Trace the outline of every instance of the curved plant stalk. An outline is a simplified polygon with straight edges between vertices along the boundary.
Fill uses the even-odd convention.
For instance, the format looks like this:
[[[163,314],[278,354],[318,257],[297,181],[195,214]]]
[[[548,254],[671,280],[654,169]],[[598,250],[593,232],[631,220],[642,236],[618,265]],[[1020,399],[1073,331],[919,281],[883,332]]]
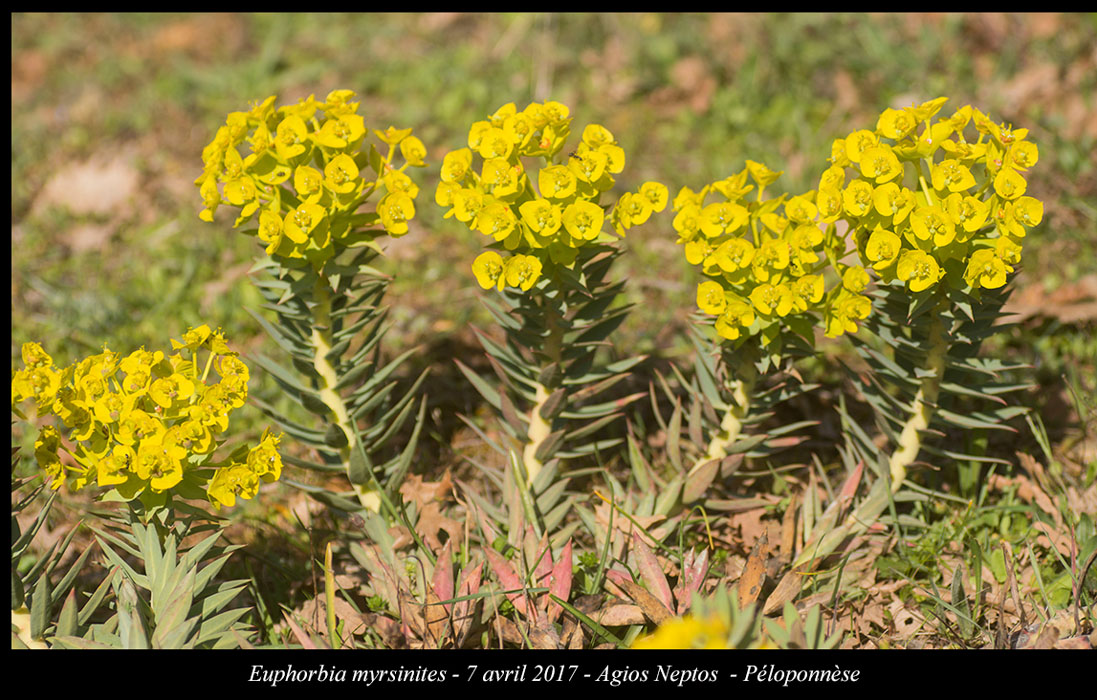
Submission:
[[[403,393],[395,393],[399,381],[390,378],[411,352],[383,364],[380,354],[387,310],[378,305],[389,283],[372,266],[378,251],[367,248],[348,253],[349,261],[336,267],[330,262],[321,273],[311,269],[290,272],[273,263],[260,264],[275,278],[257,283],[268,301],[263,308],[276,312],[279,323],[273,326],[256,315],[275,341],[292,357],[295,372],[264,357],[255,358],[259,365],[271,372],[284,392],[317,418],[321,428],[305,427],[266,402],[256,401],[257,405],[282,425],[287,433],[316,450],[322,462],[286,457],[290,464],[325,472],[340,471],[346,475],[354,491],[342,494],[325,489],[309,489],[310,494],[343,511],[380,510],[381,498],[368,474],[373,473],[391,496],[408,470],[425,416],[425,398],[420,400],[412,434],[399,452],[390,445],[416,409],[415,399],[427,373],[423,371]],[[361,431],[363,452],[358,452],[360,422],[370,426]]]
[[[479,287],[499,293],[483,301],[506,335],[502,344],[481,333],[481,342],[499,383],[485,379],[458,361],[457,366],[498,414],[503,435],[499,442],[483,437],[507,459],[506,479],[516,487],[523,508],[509,508],[510,516],[532,510],[532,526],[547,515],[535,512],[542,493],[533,489],[564,460],[592,457],[623,442],[621,437],[600,438],[603,429],[622,416],[621,409],[642,394],[613,399],[604,397],[644,357],[629,357],[605,364],[595,357],[630,310],[628,306],[613,306],[624,285],[611,280],[608,273],[620,250],[603,228],[609,222],[620,236],[667,206],[667,187],[650,181],[611,204],[601,202],[625,167],[625,154],[610,131],[597,123],[584,126],[580,142],[568,153],[565,144],[573,129],[570,108],[555,101],[531,104],[521,111],[511,102],[469,128],[468,146],[446,154],[435,199],[451,216],[492,241],[471,265]],[[507,533],[513,545],[524,529],[513,519]]]
[[[983,290],[979,305],[973,307],[967,295],[956,290],[939,290],[911,301],[903,285],[885,285],[876,291],[876,307],[866,326],[893,351],[889,358],[864,340],[856,339],[858,353],[870,366],[870,374],[861,385],[863,395],[874,411],[877,427],[889,438],[888,445],[880,448],[843,408],[840,412],[847,444],[842,456],[851,473],[859,462],[878,476],[863,500],[837,525],[841,510],[849,505],[849,501],[832,503],[814,529],[793,566],[801,567],[830,555],[845,539],[864,532],[875,523],[894,500],[894,496],[909,482],[909,469],[925,453],[939,459],[989,464],[1003,461],[983,454],[969,454],[926,440],[933,435],[943,435],[945,430],[960,431],[983,429],[1014,431],[1003,422],[1025,413],[1025,407],[1005,405],[1004,396],[1026,387],[1000,375],[1023,367],[976,356],[984,339],[1001,330],[1001,311],[1010,290]],[[981,410],[969,408],[972,401],[991,405]]]
[[[572,502],[557,493],[561,462],[571,459],[592,458],[624,442],[620,437],[600,437],[600,430],[621,418],[623,408],[644,394],[599,401],[602,395],[627,377],[630,370],[646,358],[637,356],[597,366],[595,356],[613,330],[623,321],[630,307],[622,306],[607,310],[623,288],[623,282],[607,282],[607,273],[620,250],[609,246],[590,246],[579,253],[574,271],[560,267],[557,277],[545,277],[536,295],[502,293],[502,304],[485,298],[484,302],[506,331],[506,344],[497,343],[481,333],[481,342],[500,382],[498,390],[458,361],[458,367],[500,415],[505,444],[494,445],[505,455],[513,454],[504,484],[516,487],[516,497],[530,506],[509,508],[511,525],[522,521],[537,526],[561,520],[556,506]],[[521,536],[521,526],[508,536]]]
[[[869,528],[910,481],[909,470],[923,454],[942,462],[976,465],[1003,461],[930,440],[935,433],[949,439],[946,431],[1014,430],[1003,423],[1026,409],[1008,406],[1002,396],[1023,387],[1000,378],[999,372],[1017,369],[998,360],[977,358],[982,341],[1003,329],[1001,308],[1008,294],[1008,278],[1022,258],[1022,244],[1029,229],[1041,223],[1044,205],[1026,193],[1026,174],[1039,160],[1037,145],[1024,140],[1029,130],[996,123],[968,104],[948,116],[937,116],[947,99],[942,97],[905,108],[884,110],[873,131],[862,129],[832,143],[830,166],[820,180],[820,202],[833,201],[833,219],[844,219],[855,250],[847,251],[844,241],[827,252],[837,260],[854,251],[861,262],[858,285],[868,284],[867,268],[873,268],[879,279],[867,325],[877,340],[873,343],[853,337],[858,353],[870,368],[858,383],[887,444],[881,448],[842,406],[840,410],[846,443],[842,456],[850,479],[865,469],[878,477],[865,499],[835,528],[847,499],[830,504],[795,563],[800,566],[831,554],[845,538]],[[979,135],[970,142],[964,132],[971,126]],[[852,169],[854,182],[845,183]]]

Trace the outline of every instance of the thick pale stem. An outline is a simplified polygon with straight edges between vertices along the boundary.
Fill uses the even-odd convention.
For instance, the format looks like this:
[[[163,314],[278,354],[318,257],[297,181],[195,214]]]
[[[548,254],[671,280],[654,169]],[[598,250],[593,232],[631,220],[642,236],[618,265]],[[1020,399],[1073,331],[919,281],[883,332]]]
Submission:
[[[544,464],[536,457],[536,453],[552,431],[550,422],[541,415],[541,411],[551,394],[550,389],[538,383],[535,388],[535,402],[528,416],[527,442],[523,450],[523,462],[527,473],[528,483],[531,485]],[[561,364],[562,342],[564,330],[560,325],[555,311],[546,305],[546,324],[549,332],[543,350],[548,357],[549,364]]]
[[[898,492],[906,477],[907,469],[916,459],[920,450],[922,439],[920,433],[928,428],[938,399],[940,387],[944,372],[947,344],[944,334],[944,324],[940,316],[941,306],[933,309],[929,332],[929,350],[927,354],[925,368],[931,373],[924,377],[911,406],[912,412],[901,432],[898,444],[889,461],[892,493]]]
[[[943,300],[932,311],[925,368],[931,373],[924,377],[911,406],[912,413],[904,425],[896,449],[889,460],[890,488],[884,479],[877,480],[863,501],[839,526],[829,530],[819,527],[794,563],[795,566],[801,566],[815,559],[820,559],[832,553],[846,538],[863,532],[875,523],[891,501],[891,494],[897,493],[905,481],[908,467],[916,460],[922,444],[921,432],[928,428],[935,409],[945,369],[948,345],[941,313],[948,300]]]
[[[527,433],[527,442],[523,451],[523,463],[526,468],[528,480],[531,484],[544,465],[536,457],[537,451],[551,432],[551,424],[541,416],[541,410],[550,395],[546,388],[540,384],[536,384],[535,397],[536,401],[529,415],[529,427]]]
[[[713,460],[718,460],[728,456],[728,451],[735,443],[742,432],[743,422],[750,410],[750,398],[754,388],[755,377],[752,371],[744,377],[732,381],[729,386],[732,393],[732,402],[722,419],[720,429],[710,440],[707,450],[695,463],[688,473],[692,473],[703,465]]]
[[[347,439],[347,446],[340,450],[340,457],[343,463],[344,471],[349,474],[351,454],[357,445],[357,434],[352,423],[347,407],[342,397],[334,388],[338,382],[337,373],[327,357],[332,347],[331,298],[327,277],[320,275],[315,286],[312,331],[311,339],[314,348],[313,367],[320,379],[319,398],[332,412],[332,417]],[[378,512],[380,508],[380,499],[376,491],[363,484],[352,484],[362,505],[373,512]]]

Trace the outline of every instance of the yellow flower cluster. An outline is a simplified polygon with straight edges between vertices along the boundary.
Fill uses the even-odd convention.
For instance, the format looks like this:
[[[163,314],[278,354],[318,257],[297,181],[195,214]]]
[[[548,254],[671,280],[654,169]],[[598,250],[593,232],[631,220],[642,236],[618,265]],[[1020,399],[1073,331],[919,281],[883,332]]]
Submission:
[[[672,618],[664,622],[650,635],[637,639],[631,647],[635,649],[724,649],[728,648],[727,640],[730,633],[728,626],[717,616],[702,619],[692,615]]]
[[[932,288],[943,279],[954,289],[1000,288],[1021,258],[1021,245],[1028,229],[1040,223],[1044,205],[1026,193],[1025,173],[1038,162],[1038,147],[1026,139],[1029,130],[996,123],[970,104],[933,121],[948,98],[940,97],[917,106],[883,110],[874,131],[858,130],[833,142],[830,167],[821,176],[816,202],[824,221],[845,220],[864,266],[873,268],[884,283],[899,279],[915,294]],[[971,124],[978,135],[970,142],[964,132]]]
[[[173,355],[139,349],[124,357],[108,349],[61,369],[54,367],[52,358],[35,342],[22,345],[23,369],[12,374],[12,406],[33,398],[39,415],[52,414],[69,430],[65,436],[50,424],[42,428],[35,444],[35,457],[57,490],[65,480],[74,491],[91,484],[114,489],[125,500],[176,489],[184,494],[205,489],[207,498],[216,505],[233,506],[237,497],[253,498],[261,481],[271,482],[280,478],[282,463],[277,450],[280,438],[265,431],[258,446],[238,448],[226,461],[216,463],[211,460],[233,410],[245,404],[249,369],[227,345],[222,334],[204,325],[187,330],[180,341],[172,340]],[[203,365],[198,356],[201,349],[209,351]],[[220,379],[208,384],[211,371]],[[61,450],[69,455],[62,461]]]
[[[594,123],[583,128],[581,143],[561,162],[555,162],[571,132],[570,108],[558,102],[532,103],[519,112],[514,103],[505,104],[486,120],[475,122],[469,130],[468,146],[446,154],[435,196],[437,204],[448,209],[444,217],[452,217],[492,239],[497,249],[514,253],[506,258],[496,250],[485,251],[473,262],[473,272],[483,289],[513,287],[527,292],[549,265],[572,266],[581,248],[597,240],[603,231],[607,207],[599,204],[600,196],[614,185],[614,175],[622,172],[626,156],[610,131]],[[609,218],[619,235],[666,207],[667,189],[659,183],[647,182],[636,193],[627,193],[619,199]],[[522,158],[544,158],[544,166],[528,174]],[[482,161],[478,172],[473,165],[476,154]]]
[[[867,317],[872,304],[862,293],[869,279],[861,267],[848,268],[841,277],[841,284],[826,293],[823,272],[829,261],[828,245],[819,221],[834,221],[820,211],[814,193],[764,199],[764,189],[782,174],[749,159],[741,172],[705,186],[698,193],[684,186],[672,204],[676,214],[673,224],[689,262],[700,267],[707,280],[698,285],[697,304],[703,312],[716,316],[715,329],[722,338],[733,340],[768,329],[779,330],[782,324],[794,326],[799,315],[825,309],[828,336],[857,331],[857,321]],[[753,200],[745,197],[757,188]],[[717,201],[704,202],[710,195]]]
[[[363,226],[366,234],[381,233],[378,224],[391,236],[402,236],[408,232],[408,223],[415,215],[414,201],[420,189],[405,172],[409,166],[425,166],[426,147],[409,129],[372,130],[374,135],[389,148],[384,155],[366,140],[368,132],[351,90],[335,90],[321,103],[312,96],[295,104],[274,108],[274,95],[244,112],[231,112],[211,143],[203,151],[204,173],[195,181],[205,206],[199,217],[210,222],[216,209],[224,203],[241,209],[234,226],[239,226],[258,214],[257,236],[266,246],[266,253],[288,259],[307,259],[318,269],[341,248],[363,244]],[[378,188],[384,192],[373,213],[357,214],[362,205]],[[393,163],[398,150],[403,162],[398,169]],[[373,177],[362,171],[372,169]],[[241,145],[248,151],[241,156]]]

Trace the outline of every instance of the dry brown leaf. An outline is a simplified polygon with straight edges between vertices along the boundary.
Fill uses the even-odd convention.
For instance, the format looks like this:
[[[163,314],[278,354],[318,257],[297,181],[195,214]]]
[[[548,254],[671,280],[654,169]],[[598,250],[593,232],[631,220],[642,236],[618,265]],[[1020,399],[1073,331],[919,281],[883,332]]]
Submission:
[[[753,542],[767,531],[763,519],[768,512],[767,508],[752,508],[752,509],[737,513],[729,517],[729,525],[732,530],[738,529],[743,542]]]
[[[1053,645],[1055,649],[1089,650],[1093,648],[1089,638],[1085,636],[1079,636],[1060,640]]]
[[[790,569],[782,578],[768,597],[763,608],[763,614],[769,615],[783,609],[784,604],[794,599],[799,593],[802,587],[802,575],[794,569]]]
[[[901,639],[908,639],[922,629],[924,624],[924,620],[918,612],[907,608],[901,599],[895,598],[888,608],[896,634]]]
[[[447,469],[440,481],[432,482],[425,481],[422,476],[414,474],[407,476],[401,485],[399,491],[407,500],[414,502],[420,511],[427,503],[446,500],[453,496],[453,484],[451,472]]]
[[[655,624],[660,624],[674,615],[653,595],[641,586],[632,581],[623,580],[618,583],[628,596],[638,605],[645,616]]]
[[[546,617],[541,617],[536,625],[527,632],[531,643],[535,649],[562,649],[564,645],[553,624],[548,621]]]
[[[398,622],[388,617],[369,613],[364,616],[365,621],[370,628],[378,632],[383,642],[387,647],[395,649],[407,647],[407,640],[401,630]]]
[[[570,650],[579,650],[583,648],[585,642],[583,629],[581,625],[576,624],[570,635],[567,639],[566,647]]]
[[[738,597],[739,607],[743,608],[756,601],[761,593],[766,573],[766,561],[768,553],[768,539],[764,533],[755,542],[754,546],[748,557],[738,584]]]
[[[645,624],[647,619],[639,606],[630,604],[613,604],[594,614],[591,619],[604,626],[626,626],[640,624]]]
[[[425,629],[425,622],[422,615],[422,607],[405,589],[401,588],[397,590],[398,604],[398,611],[402,630],[410,646],[413,639],[419,640],[423,637]]]
[[[1069,537],[1065,534],[1057,531],[1052,525],[1039,521],[1032,523],[1032,528],[1044,534],[1037,537],[1036,541],[1044,546],[1053,546],[1062,555],[1067,558],[1071,557],[1072,549],[1072,545]]]
[[[441,647],[447,638],[450,626],[449,617],[444,606],[440,603],[440,599],[433,591],[428,589],[426,596],[426,603],[423,607],[423,614],[427,633],[426,640],[435,648]]]
[[[442,514],[440,503],[432,502],[424,506],[415,525],[416,530],[431,549],[437,551],[443,546],[437,534],[441,531],[445,531],[451,539],[460,539],[463,533],[463,529],[461,523]]]

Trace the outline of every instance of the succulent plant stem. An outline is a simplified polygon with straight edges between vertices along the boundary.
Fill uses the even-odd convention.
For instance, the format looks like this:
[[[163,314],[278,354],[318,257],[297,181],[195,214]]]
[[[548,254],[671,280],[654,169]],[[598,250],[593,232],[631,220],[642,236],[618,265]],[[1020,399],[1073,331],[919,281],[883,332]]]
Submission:
[[[830,554],[848,537],[864,532],[875,523],[891,502],[891,496],[899,491],[906,479],[908,467],[916,460],[922,444],[921,432],[928,428],[936,406],[945,369],[948,343],[941,313],[947,303],[946,296],[930,311],[931,317],[927,341],[929,345],[924,369],[930,371],[923,379],[911,405],[911,413],[901,431],[897,446],[890,458],[888,478],[879,478],[862,501],[839,526],[830,529],[818,528],[795,561],[793,566],[801,566]]]
[[[541,411],[551,395],[551,389],[538,382],[535,387],[535,402],[528,415],[527,443],[524,448],[522,457],[526,470],[528,483],[532,484],[543,465],[536,455],[540,447],[552,432],[550,422],[543,417]],[[543,350],[549,364],[561,362],[562,346],[564,331],[558,321],[556,310],[545,304],[546,322],[549,331]]]
[[[335,388],[338,378],[336,371],[327,357],[332,348],[331,297],[328,277],[319,274],[314,290],[315,304],[310,307],[313,315],[311,341],[314,348],[313,367],[320,380],[318,391],[319,398],[331,411],[336,424],[346,437],[347,443],[339,452],[345,472],[349,476],[351,455],[357,444],[357,433],[351,421],[348,409],[342,397]],[[367,484],[357,484],[351,483],[362,506],[373,512],[379,512],[381,503],[378,493]]]

